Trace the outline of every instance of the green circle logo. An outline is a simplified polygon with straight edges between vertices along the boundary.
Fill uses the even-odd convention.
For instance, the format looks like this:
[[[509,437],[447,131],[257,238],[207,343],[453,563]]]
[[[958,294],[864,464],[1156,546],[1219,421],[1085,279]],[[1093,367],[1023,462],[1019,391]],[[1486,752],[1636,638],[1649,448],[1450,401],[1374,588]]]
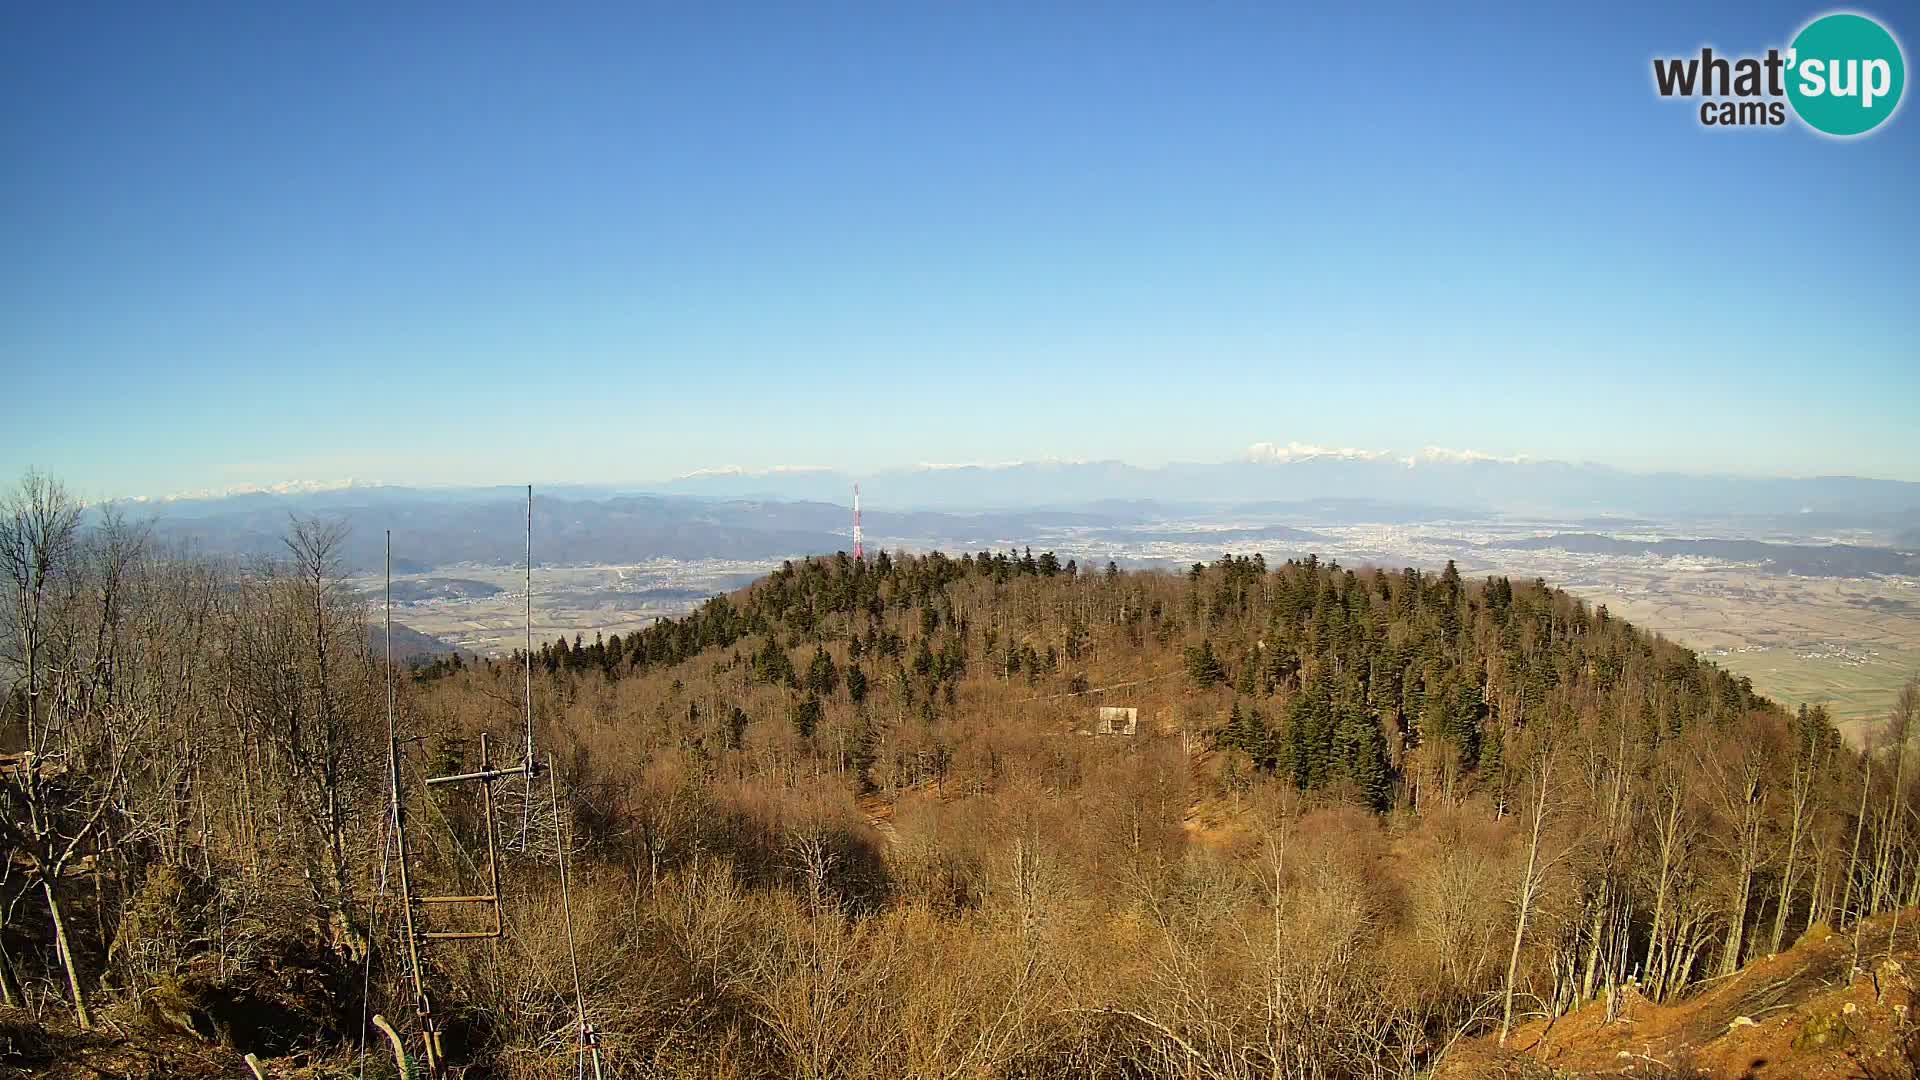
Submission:
[[[1788,97],[1796,113],[1812,128],[1827,134],[1842,137],[1860,135],[1880,125],[1896,111],[1904,88],[1904,58],[1897,40],[1875,20],[1857,14],[1839,13],[1820,17],[1801,30],[1788,53]]]

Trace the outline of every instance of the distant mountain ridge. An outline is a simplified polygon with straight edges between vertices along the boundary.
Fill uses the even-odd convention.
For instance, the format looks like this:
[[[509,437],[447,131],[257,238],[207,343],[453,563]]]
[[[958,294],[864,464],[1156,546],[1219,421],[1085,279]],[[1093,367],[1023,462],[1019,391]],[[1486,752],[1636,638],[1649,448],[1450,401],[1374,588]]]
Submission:
[[[1037,542],[1119,544],[1268,541],[1307,548],[1326,539],[1312,529],[1337,525],[1522,520],[1559,528],[1633,529],[1651,520],[1739,523],[1725,533],[1793,540],[1795,551],[1753,541],[1662,540],[1651,544],[1571,531],[1530,544],[1556,543],[1599,554],[1680,554],[1769,563],[1790,574],[1917,573],[1912,556],[1920,514],[1920,484],[1846,477],[1795,479],[1627,473],[1605,467],[1491,458],[1462,452],[1412,461],[1347,450],[1306,453],[1297,447],[1238,462],[1144,468],[1120,462],[1057,462],[927,467],[862,476],[867,541],[971,551]],[[658,558],[760,561],[851,549],[851,475],[817,469],[772,472],[710,471],[669,483],[667,493],[584,485],[542,487],[535,512],[535,560],[544,565],[622,565]],[[384,531],[393,531],[395,570],[408,574],[461,564],[508,565],[522,559],[525,508],[523,487],[426,488],[364,485],[128,504],[132,517],[150,520],[160,540],[211,554],[247,557],[278,556],[291,515],[322,515],[344,521],[351,531],[343,557],[356,570],[378,568]],[[1908,553],[1852,543],[1864,537],[1886,537]],[[1808,543],[1832,536],[1849,544]]]
[[[527,511],[523,494],[502,492],[455,499],[431,492],[405,495],[405,489],[382,489],[377,498],[352,498],[343,493],[320,499],[240,499],[235,506],[219,500],[152,508],[154,532],[161,540],[212,554],[268,558],[284,554],[283,540],[292,514],[315,514],[342,521],[349,529],[342,556],[348,566],[365,571],[381,565],[385,533],[392,530],[395,570],[406,573],[465,563],[489,565],[510,564],[522,560]],[[631,563],[653,558],[758,560],[843,547],[845,542],[816,523],[846,518],[844,511],[770,510],[767,503],[647,496],[577,499],[537,496],[534,521],[536,560],[544,565]]]
[[[374,493],[337,491],[309,497],[254,496],[134,506],[129,513],[149,520],[161,541],[209,554],[251,558],[283,556],[284,538],[292,515],[318,515],[343,522],[349,529],[342,558],[350,568],[366,571],[382,565],[385,533],[392,530],[395,571],[408,574],[462,564],[501,565],[519,562],[523,557],[526,506],[522,489],[479,489],[459,493],[383,488]],[[826,502],[632,495],[587,498],[538,495],[534,513],[535,560],[542,565],[620,565],[660,558],[758,561],[851,549],[851,508]],[[1134,505],[1097,509],[975,513],[868,511],[864,523],[869,537],[913,538],[976,549],[1014,544],[1043,529],[1112,529],[1155,520],[1156,508]],[[401,600],[458,595],[481,584],[453,576],[405,586]]]
[[[1342,498],[1514,513],[1699,515],[1712,514],[1882,513],[1920,509],[1920,483],[1852,477],[1776,478],[1724,474],[1638,473],[1600,465],[1494,458],[1469,452],[1423,458],[1401,458],[1342,451],[1309,456],[1267,457],[1208,464],[1176,463],[1150,468],[1118,461],[1052,462],[938,466],[885,470],[861,475],[825,470],[701,472],[658,486],[676,494],[844,501],[857,479],[871,505],[1006,508],[1126,500],[1221,505]]]
[[[823,503],[843,508],[860,482],[869,509],[960,511],[1072,507],[1098,514],[1134,515],[1143,505],[1223,507],[1330,500],[1477,513],[1553,513],[1561,515],[1891,515],[1902,518],[1900,543],[1920,547],[1920,483],[1850,476],[1776,477],[1671,471],[1637,472],[1604,465],[1511,457],[1433,447],[1414,453],[1256,443],[1240,460],[1143,466],[1116,460],[1052,460],[922,465],[859,471],[810,466],[708,468],[659,482],[627,484],[542,484],[541,495],[573,501],[644,497]],[[169,517],[231,512],[240,508],[339,507],[421,502],[450,505],[518,498],[525,490],[517,485],[416,487],[347,481],[337,484],[293,483],[129,501],[129,505]]]

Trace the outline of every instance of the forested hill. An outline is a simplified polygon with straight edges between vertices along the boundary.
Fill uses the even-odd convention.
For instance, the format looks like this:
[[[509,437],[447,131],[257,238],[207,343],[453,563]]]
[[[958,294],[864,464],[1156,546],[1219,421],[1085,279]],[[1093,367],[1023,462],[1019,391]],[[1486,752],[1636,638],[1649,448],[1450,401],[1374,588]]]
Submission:
[[[919,725],[957,721],[1017,699],[1063,725],[1081,723],[1091,704],[1147,706],[1142,716],[1157,730],[1193,731],[1310,791],[1340,786],[1378,810],[1411,793],[1421,773],[1499,783],[1508,736],[1527,725],[1593,720],[1620,725],[1634,741],[1653,745],[1690,727],[1776,709],[1740,679],[1540,582],[1464,581],[1450,564],[1440,573],[1346,569],[1311,557],[1269,568],[1262,556],[1230,556],[1180,575],[1088,570],[1029,552],[880,557],[862,565],[842,555],[790,563],[753,586],[625,639],[548,643],[537,658],[549,673],[597,670],[610,679],[670,667],[685,686],[743,671],[774,694],[766,700],[809,736],[831,714],[871,742],[878,716],[910,716]],[[721,663],[679,667],[711,648]]]
[[[1414,1075],[1454,1030],[1497,1031],[1528,1015],[1555,1016],[1627,985],[1660,1002],[1781,948],[1815,924],[1842,925],[1917,897],[1920,855],[1906,826],[1904,758],[1854,756],[1819,709],[1789,714],[1695,654],[1537,581],[1464,580],[1457,571],[1377,570],[1229,555],[1183,573],[1118,571],[1025,552],[799,560],[742,590],[624,639],[548,642],[534,659],[579,784],[651,792],[608,811],[607,849],[654,832],[694,776],[708,825],[672,815],[677,840],[643,842],[649,876],[706,851],[725,853],[744,880],[770,886],[798,872],[807,896],[832,883],[846,909],[875,917],[930,906],[960,919],[968,945],[1020,956],[1041,924],[1074,936],[1053,958],[1103,956],[1113,969],[1071,995],[1089,1010],[1139,1021],[1100,1030],[1033,1016],[1034,1034],[1144,1064],[1175,1038],[1225,1077],[1250,1060],[1290,1076],[1287,1053],[1330,1064],[1317,1075]],[[827,805],[846,831],[823,877],[818,853],[770,822],[818,819]],[[516,662],[495,662],[478,672],[429,671],[428,692],[478,706],[460,687],[510,685]],[[1138,734],[1097,738],[1099,705],[1138,709]],[[1036,1049],[1037,1075],[1102,1069]],[[1025,989],[1005,988],[980,1009],[1026,1008]]]

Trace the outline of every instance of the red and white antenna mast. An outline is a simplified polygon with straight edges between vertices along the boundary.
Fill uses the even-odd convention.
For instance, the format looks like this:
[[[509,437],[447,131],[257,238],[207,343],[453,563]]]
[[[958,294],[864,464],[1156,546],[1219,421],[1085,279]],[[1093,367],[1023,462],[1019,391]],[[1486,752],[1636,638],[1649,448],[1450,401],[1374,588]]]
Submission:
[[[854,486],[853,511],[853,558],[857,561],[862,561],[864,557],[863,537],[860,506],[860,492],[858,482]]]

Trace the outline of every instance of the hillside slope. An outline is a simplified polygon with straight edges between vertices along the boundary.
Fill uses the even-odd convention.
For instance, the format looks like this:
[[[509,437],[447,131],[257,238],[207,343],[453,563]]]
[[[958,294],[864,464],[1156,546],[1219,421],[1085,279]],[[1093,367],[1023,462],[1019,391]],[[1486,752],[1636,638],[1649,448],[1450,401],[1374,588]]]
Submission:
[[[1817,710],[1791,715],[1693,654],[1541,583],[1234,556],[1179,574],[1131,573],[1025,552],[798,560],[750,587],[628,637],[547,643],[532,660],[431,661],[397,688],[411,889],[467,896],[493,887],[484,854],[498,845],[506,935],[492,956],[435,941],[427,958],[455,1060],[479,1074],[533,1080],[575,1071],[571,1026],[587,1010],[616,1076],[889,1080],[904,1076],[1410,1080],[1430,1070],[1455,1031],[1550,1012],[1571,1031],[1607,987],[1644,972],[1647,997],[1672,1007],[1811,923],[1845,927],[1917,888],[1911,773],[1850,753]],[[57,716],[95,764],[132,749],[122,781],[97,764],[20,793],[18,762],[4,796],[39,799],[104,853],[55,891],[77,940],[64,965],[51,941],[57,913],[44,891],[19,897],[4,953],[45,1011],[136,1033],[160,986],[176,997],[163,1020],[275,1058],[275,1074],[356,1052],[368,1012],[416,1024],[392,890],[386,677],[361,637],[359,601],[320,577],[237,577],[225,588],[218,635],[164,634],[173,618],[112,619],[101,632],[56,633],[39,695],[15,698],[37,725],[72,702],[106,700],[105,709]],[[524,739],[528,689],[549,791],[504,782],[490,823],[476,793],[436,793],[424,783]],[[53,676],[109,670],[92,651],[104,637],[121,669],[86,695],[56,693]],[[1097,706],[1139,710],[1135,734],[1096,736]],[[170,573],[134,594],[193,613],[197,589],[169,600]],[[284,1017],[270,1028],[221,1022],[238,1003]],[[563,890],[545,850],[570,850],[571,886]],[[434,931],[473,926],[435,907],[420,913]]]
[[[1516,1029],[1504,1050],[1488,1037],[1457,1046],[1430,1080],[1477,1080],[1494,1075],[1519,1080],[1593,1080],[1650,1076],[1710,1080],[1891,1080],[1920,1074],[1920,1026],[1915,1025],[1915,974],[1920,972],[1920,910],[1910,909],[1893,916],[1878,917],[1862,926],[1860,969],[1853,977],[1854,936],[1818,926],[1785,952],[1757,960],[1734,975],[1669,1004],[1657,1005],[1629,988],[1614,1003],[1598,1000],[1552,1022],[1537,1020]]]

